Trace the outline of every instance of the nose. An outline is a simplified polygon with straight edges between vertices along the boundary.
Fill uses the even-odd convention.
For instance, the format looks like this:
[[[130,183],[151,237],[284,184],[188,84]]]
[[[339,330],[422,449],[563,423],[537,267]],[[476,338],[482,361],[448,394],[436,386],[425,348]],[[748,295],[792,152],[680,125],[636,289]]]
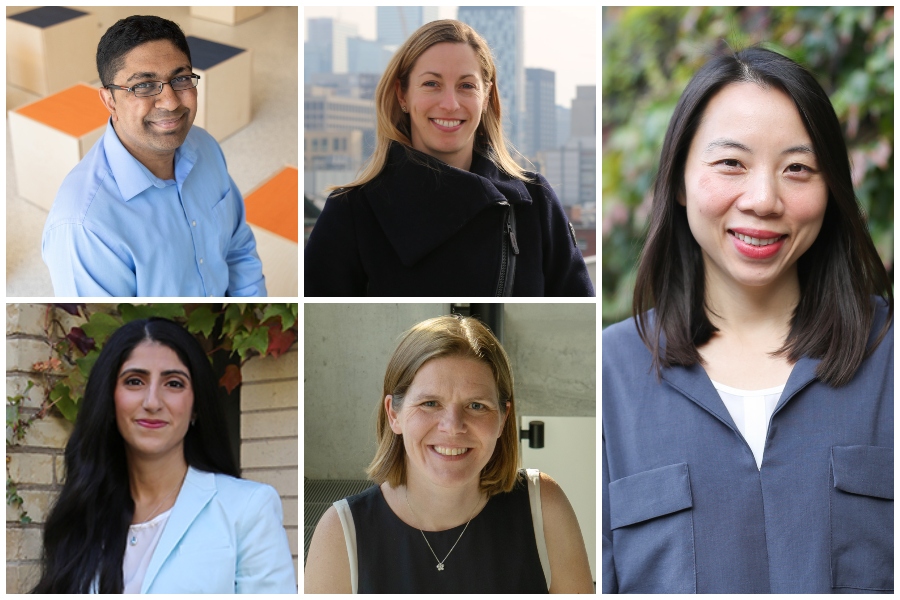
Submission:
[[[439,426],[441,431],[452,434],[465,432],[466,429],[464,408],[460,406],[450,405],[442,412]]]
[[[167,83],[163,85],[162,92],[155,97],[155,106],[170,112],[175,110],[181,103],[178,93],[172,88],[170,84]]]
[[[775,175],[763,172],[749,179],[749,186],[745,193],[741,195],[737,205],[739,210],[752,212],[761,217],[781,215],[784,207]]]
[[[145,395],[142,402],[142,407],[149,412],[154,412],[160,409],[162,404],[162,386],[159,382],[151,381],[151,383],[147,386]]]
[[[459,104],[456,98],[456,91],[451,88],[447,88],[442,94],[439,107],[447,112],[453,112],[457,110],[459,106]]]

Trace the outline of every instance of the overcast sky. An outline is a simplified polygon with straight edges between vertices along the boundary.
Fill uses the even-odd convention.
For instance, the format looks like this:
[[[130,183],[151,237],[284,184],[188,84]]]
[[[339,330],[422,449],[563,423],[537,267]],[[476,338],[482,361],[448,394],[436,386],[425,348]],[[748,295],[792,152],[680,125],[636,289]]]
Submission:
[[[524,59],[526,68],[543,68],[556,71],[556,104],[571,108],[571,100],[575,97],[577,85],[596,85],[597,69],[597,43],[598,17],[596,7],[539,7],[525,6],[524,11],[524,32],[525,38]],[[376,7],[303,7],[305,40],[307,36],[306,19],[316,17],[331,17],[357,24],[359,36],[373,41],[376,37]],[[439,18],[456,18],[457,7],[442,7],[439,8]]]

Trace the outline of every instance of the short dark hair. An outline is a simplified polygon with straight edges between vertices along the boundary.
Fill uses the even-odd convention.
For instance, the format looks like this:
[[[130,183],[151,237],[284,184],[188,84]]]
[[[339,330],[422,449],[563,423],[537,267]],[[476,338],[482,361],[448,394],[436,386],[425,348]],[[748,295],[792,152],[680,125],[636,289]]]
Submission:
[[[147,42],[159,40],[169,40],[191,60],[190,50],[183,32],[177,23],[155,16],[131,16],[118,21],[105,32],[98,44],[96,58],[97,68],[102,85],[105,86],[113,84],[113,78],[123,66],[125,57],[132,49]]]
[[[783,91],[794,101],[810,139],[829,193],[822,227],[815,242],[797,261],[801,297],[792,317],[790,331],[779,354],[794,362],[804,355],[821,359],[816,375],[835,387],[849,382],[867,354],[867,344],[874,317],[873,294],[885,298],[890,312],[875,344],[879,343],[892,323],[892,285],[867,230],[865,217],[853,191],[848,153],[837,116],[825,91],[806,69],[789,58],[763,48],[753,47],[711,59],[694,75],[681,96],[670,121],[661,152],[659,171],[655,182],[648,235],[639,264],[632,308],[640,336],[651,352],[657,375],[662,367],[677,365],[689,366],[703,361],[697,349],[707,342],[716,330],[708,318],[705,302],[705,274],[701,251],[689,228],[685,208],[677,200],[685,189],[684,171],[688,151],[709,100],[727,84],[749,82]],[[647,311],[655,307],[652,323]]]

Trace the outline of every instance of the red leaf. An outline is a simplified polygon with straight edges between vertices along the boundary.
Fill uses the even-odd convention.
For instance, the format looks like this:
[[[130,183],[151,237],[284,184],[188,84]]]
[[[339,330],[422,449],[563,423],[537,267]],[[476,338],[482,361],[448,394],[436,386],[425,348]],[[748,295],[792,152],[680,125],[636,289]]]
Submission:
[[[296,334],[291,328],[285,332],[281,331],[281,323],[273,323],[268,330],[269,341],[266,356],[270,355],[277,358],[289,350],[296,340]]]
[[[242,376],[240,368],[236,365],[231,364],[226,367],[225,372],[219,381],[219,385],[226,388],[227,392],[231,394],[235,388],[241,384],[242,380]]]
[[[95,342],[93,338],[87,336],[83,330],[79,327],[73,327],[70,332],[65,337],[80,350],[83,355],[87,355],[95,346]]]

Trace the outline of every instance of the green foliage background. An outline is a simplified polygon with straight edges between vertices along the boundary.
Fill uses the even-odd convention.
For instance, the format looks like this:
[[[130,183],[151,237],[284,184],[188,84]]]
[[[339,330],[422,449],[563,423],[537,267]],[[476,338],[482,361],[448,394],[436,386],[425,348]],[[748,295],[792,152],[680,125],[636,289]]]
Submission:
[[[785,55],[808,68],[829,95],[843,128],[849,151],[856,194],[869,219],[869,230],[891,277],[893,268],[893,194],[894,190],[893,113],[894,104],[893,7],[613,7],[603,9],[602,305],[603,326],[630,317],[636,265],[646,234],[652,190],[665,131],[679,97],[693,74],[714,54],[757,44]]]

